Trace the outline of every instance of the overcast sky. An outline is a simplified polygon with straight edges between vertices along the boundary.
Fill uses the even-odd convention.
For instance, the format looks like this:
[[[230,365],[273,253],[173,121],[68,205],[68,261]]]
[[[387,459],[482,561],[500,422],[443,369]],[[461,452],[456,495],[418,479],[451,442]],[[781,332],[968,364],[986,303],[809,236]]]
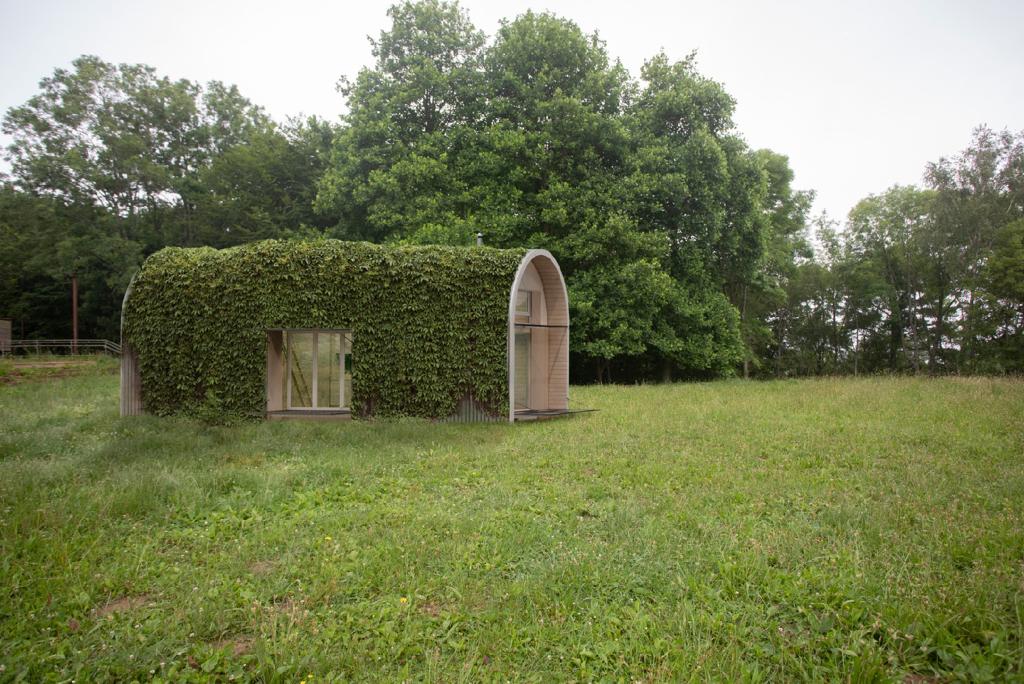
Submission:
[[[817,191],[816,209],[842,219],[857,200],[897,183],[920,183],[925,163],[966,147],[973,127],[983,123],[997,129],[1024,130],[1024,0],[844,2],[806,1],[605,2],[566,0],[509,0],[499,3],[468,0],[462,4],[477,27],[493,35],[500,21],[530,9],[551,11],[600,34],[613,58],[620,58],[634,76],[643,62],[662,48],[675,60],[697,49],[700,72],[720,82],[737,101],[736,125],[751,147],[767,147],[789,156],[798,187]],[[237,1],[175,1],[0,0],[0,110],[21,104],[37,90],[38,80],[82,54],[94,54],[110,62],[145,63],[174,78],[231,82],[278,119],[301,112],[336,119],[345,105],[333,87],[341,75],[353,75],[372,59],[366,37],[386,28],[388,2]]]

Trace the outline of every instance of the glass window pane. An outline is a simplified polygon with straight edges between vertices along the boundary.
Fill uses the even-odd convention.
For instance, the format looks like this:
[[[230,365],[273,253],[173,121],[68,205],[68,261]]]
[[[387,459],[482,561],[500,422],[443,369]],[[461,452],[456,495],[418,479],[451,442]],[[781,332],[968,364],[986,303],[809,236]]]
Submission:
[[[343,338],[344,349],[343,347],[344,361],[343,371],[344,375],[344,387],[342,405],[343,409],[351,407],[352,387],[352,339],[351,335],[345,335]]]
[[[531,309],[532,292],[527,290],[517,290],[516,309],[516,313],[522,315],[530,315]]]
[[[515,335],[515,409],[528,409],[529,387],[529,375],[531,340],[531,333],[526,332]]]
[[[313,334],[309,332],[290,332],[287,336],[287,347],[289,359],[288,369],[290,388],[289,407],[312,407],[313,350]]]
[[[341,380],[341,334],[334,332],[319,332],[317,338],[317,400],[316,407],[321,408],[338,408],[340,404]]]

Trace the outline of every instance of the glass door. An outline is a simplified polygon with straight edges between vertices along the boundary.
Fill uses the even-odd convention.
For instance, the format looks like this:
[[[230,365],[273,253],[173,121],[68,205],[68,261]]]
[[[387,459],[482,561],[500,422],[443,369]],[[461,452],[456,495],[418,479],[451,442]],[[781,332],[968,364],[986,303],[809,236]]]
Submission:
[[[314,408],[313,398],[315,333],[311,332],[288,332],[286,342],[288,357],[288,372],[287,405],[288,409],[297,408]]]
[[[317,408],[340,408],[342,404],[341,389],[343,385],[341,374],[342,336],[340,332],[317,332]]]

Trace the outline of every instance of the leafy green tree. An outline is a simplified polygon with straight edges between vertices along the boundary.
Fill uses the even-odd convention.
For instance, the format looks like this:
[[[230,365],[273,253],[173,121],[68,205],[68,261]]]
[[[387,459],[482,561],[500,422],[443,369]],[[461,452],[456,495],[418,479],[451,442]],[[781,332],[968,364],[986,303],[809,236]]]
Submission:
[[[376,64],[341,84],[350,108],[334,144],[331,163],[319,185],[316,206],[334,224],[334,235],[372,240],[466,244],[481,230],[490,245],[544,247],[559,257],[570,291],[576,359],[602,379],[624,358],[656,357],[663,376],[676,372],[726,373],[741,358],[739,328],[725,291],[752,277],[760,262],[767,224],[762,207],[768,179],[761,162],[731,130],[732,101],[718,85],[699,76],[690,61],[672,66],[662,55],[646,66],[647,88],[641,93],[620,63],[610,60],[604,43],[572,22],[550,14],[529,12],[503,23],[489,45],[457,5],[429,0],[391,8],[392,27],[373,42]],[[698,340],[712,340],[711,352],[698,352]]]
[[[199,186],[203,192],[196,197],[196,221],[200,225],[198,239],[202,244],[220,247],[285,235],[320,234],[327,227],[325,219],[313,210],[317,182],[326,167],[335,127],[312,116],[306,120],[292,121],[280,128],[275,126],[249,132],[242,142],[226,149],[215,157],[199,174]]]
[[[613,360],[656,356],[663,376],[673,371],[719,374],[729,370],[739,357],[734,318],[721,294],[688,286],[671,273],[671,236],[657,226],[647,224],[638,209],[635,140],[626,118],[626,107],[635,87],[620,63],[610,61],[603,43],[594,36],[587,36],[573,23],[551,15],[529,12],[503,25],[485,59],[490,95],[488,139],[503,145],[504,169],[498,168],[488,187],[507,200],[496,204],[502,214],[490,218],[497,243],[548,247],[559,257],[568,279],[573,312],[574,349],[584,366],[593,364],[598,378],[608,378]],[[499,186],[513,179],[503,191]]]
[[[1024,218],[1000,227],[995,237],[993,248],[981,272],[981,289],[987,315],[986,347],[987,357],[986,370],[1022,372],[1024,368]]]
[[[195,244],[193,212],[196,198],[202,192],[198,176],[217,154],[244,141],[254,130],[269,127],[269,119],[234,88],[214,81],[205,88],[186,80],[171,81],[146,65],[112,65],[90,55],[75,59],[72,70],[59,69],[40,82],[40,92],[23,105],[10,109],[3,119],[3,131],[13,138],[7,151],[16,185],[22,190],[58,199],[66,203],[97,207],[120,219],[115,225],[122,238],[140,240],[153,247],[168,243]],[[171,223],[163,220],[169,208],[184,215]],[[177,234],[167,234],[169,224],[181,231]]]
[[[766,163],[778,161],[750,151],[733,130],[732,115],[735,104],[720,85],[696,72],[694,55],[673,64],[661,53],[645,64],[640,75],[644,85],[630,104],[627,119],[633,145],[627,181],[631,190],[639,226],[666,235],[670,244],[666,268],[688,293],[691,301],[713,301],[709,294],[723,292],[741,313],[743,333],[728,331],[724,336],[732,340],[740,333],[751,346],[755,327],[746,318],[753,283],[758,282],[771,226],[766,209],[770,179]],[[660,371],[663,378],[671,375],[667,366]],[[790,193],[788,186],[775,188],[780,193]],[[732,317],[716,319],[728,325]],[[772,211],[785,211],[781,205]]]
[[[938,238],[947,247],[945,263],[956,299],[953,308],[960,310],[960,328],[953,343],[959,348],[959,367],[965,370],[976,370],[984,355],[985,337],[991,336],[1001,312],[990,307],[990,301],[983,296],[985,266],[1000,233],[1008,225],[1024,216],[1024,133],[998,132],[982,126],[975,130],[971,144],[959,154],[928,165],[926,175],[929,185],[937,192],[934,213]]]
[[[789,280],[787,303],[766,318],[775,327],[777,371],[798,373],[908,371],[1006,372],[1024,367],[1024,316],[1017,284],[1021,279],[1020,223],[1024,214],[1024,134],[998,133],[981,126],[966,151],[928,166],[926,176],[930,189],[897,186],[861,201],[850,213],[845,232],[824,225],[817,236],[822,250],[815,262],[797,264],[797,278]]]
[[[294,122],[280,129],[234,88],[214,81],[203,87],[186,80],[171,81],[145,65],[113,65],[88,55],[41,81],[39,93],[6,113],[2,128],[13,138],[6,154],[12,165],[13,185],[4,188],[0,218],[4,271],[5,313],[25,323],[25,334],[61,338],[70,336],[69,276],[76,273],[80,288],[80,333],[117,339],[122,293],[145,254],[168,244],[210,244],[219,246],[323,226],[311,209],[315,186],[334,129],[321,121]]]
[[[81,337],[118,338],[120,303],[129,280],[141,262],[142,255],[139,243],[121,237],[109,224],[109,216],[91,207],[69,206],[51,198],[32,196],[5,185],[0,191],[0,288],[1,316],[13,319],[17,336],[29,338],[71,338],[71,275],[77,275],[79,282],[79,332]]]
[[[917,237],[930,231],[932,193],[908,186],[894,186],[881,195],[868,197],[857,204],[850,213],[848,227],[851,252],[854,258],[870,263],[886,286],[883,297],[886,305],[885,318],[889,336],[888,363],[890,369],[898,370],[908,366],[917,372],[923,367],[928,346],[927,322],[921,312],[921,296],[924,290],[922,275],[924,260]]]
[[[762,208],[767,214],[767,227],[762,256],[754,274],[738,284],[735,296],[740,314],[743,338],[747,346],[743,361],[744,377],[750,376],[752,363],[758,369],[778,368],[777,354],[781,347],[775,331],[784,332],[779,326],[787,319],[779,313],[788,301],[786,289],[801,264],[814,257],[808,238],[808,217],[814,193],[792,189],[793,174],[786,157],[768,150],[758,150],[756,154],[759,162],[767,175],[767,189]]]
[[[461,142],[473,138],[460,128],[472,128],[481,118],[481,50],[485,40],[458,5],[427,0],[418,3],[404,2],[388,10],[393,26],[372,43],[375,67],[362,69],[352,82],[343,78],[338,86],[350,105],[344,127],[335,140],[330,166],[319,183],[316,208],[336,224],[336,236],[379,241],[404,238],[417,228],[437,233],[463,226],[464,188],[454,162]]]
[[[1002,227],[996,234],[994,248],[986,262],[983,275],[987,290],[994,296],[1016,306],[1024,306],[1024,220],[1017,220]]]

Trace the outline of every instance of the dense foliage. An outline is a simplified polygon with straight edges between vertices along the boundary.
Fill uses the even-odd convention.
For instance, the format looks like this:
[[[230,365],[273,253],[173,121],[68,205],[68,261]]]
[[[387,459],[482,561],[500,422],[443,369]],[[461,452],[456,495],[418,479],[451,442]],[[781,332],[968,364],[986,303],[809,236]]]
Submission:
[[[0,187],[0,314],[14,319],[16,337],[70,338],[70,277],[76,273],[80,286],[80,335],[117,340],[122,293],[144,257],[166,245],[223,247],[262,238],[314,233],[322,224],[312,209],[316,180],[322,172],[322,156],[333,135],[333,127],[314,118],[277,125],[233,87],[215,81],[204,87],[186,80],[172,81],[143,65],[111,65],[95,57],[84,56],[40,82],[40,92],[24,104],[6,112],[2,128],[13,140],[7,151],[14,181]]]
[[[134,281],[126,306],[125,337],[138,353],[146,411],[161,415],[180,412],[221,417],[262,415],[265,407],[267,329],[276,328],[344,328],[353,330],[352,410],[359,414],[443,417],[454,414],[459,399],[468,393],[498,416],[508,412],[506,346],[510,287],[524,251],[449,247],[388,247],[332,240],[302,241],[267,241],[222,250],[167,248],[148,258]]]
[[[143,65],[112,65],[88,56],[42,80],[38,94],[3,118],[13,176],[0,195],[0,315],[14,318],[18,337],[68,337],[69,277],[77,273],[82,290],[82,335],[116,338],[120,296],[143,257],[167,245],[226,247],[265,238],[324,236],[381,243],[468,245],[479,230],[493,247],[546,248],[559,260],[568,283],[572,321],[573,379],[635,379],[892,371],[999,372],[1024,368],[1024,302],[1021,298],[1024,136],[982,128],[962,155],[928,165],[924,188],[894,188],[857,205],[843,230],[826,217],[809,221],[812,193],[796,190],[786,156],[748,147],[731,121],[735,103],[721,85],[698,72],[694,55],[678,61],[656,53],[635,78],[609,55],[604,43],[569,20],[546,13],[525,12],[486,37],[454,2],[419,0],[390,8],[391,26],[372,42],[374,63],[339,84],[348,106],[338,126],[312,119],[276,124],[231,86],[168,80]]]
[[[764,370],[782,374],[852,373],[877,371],[998,373],[1024,371],[1024,134],[998,133],[984,127],[977,129],[970,147],[957,156],[927,166],[927,188],[899,186],[863,200],[850,212],[844,233],[827,224],[820,227],[821,259],[797,265],[790,277],[786,301],[768,316],[776,334],[766,354]]]
[[[577,377],[609,377],[612,365],[627,375],[676,374],[713,376],[731,372],[743,356],[739,319],[727,296],[727,285],[750,279],[758,266],[770,213],[763,204],[769,178],[759,157],[745,146],[731,125],[733,102],[719,85],[697,74],[692,57],[676,64],[659,54],[645,65],[639,83],[609,57],[603,43],[564,18],[530,12],[502,25],[489,45],[455,4],[423,2],[392,7],[393,26],[374,43],[376,62],[343,86],[350,107],[319,190],[317,208],[337,222],[331,232],[349,238],[464,244],[479,229],[492,245],[546,247],[557,257],[567,278],[573,319],[572,340]]]

